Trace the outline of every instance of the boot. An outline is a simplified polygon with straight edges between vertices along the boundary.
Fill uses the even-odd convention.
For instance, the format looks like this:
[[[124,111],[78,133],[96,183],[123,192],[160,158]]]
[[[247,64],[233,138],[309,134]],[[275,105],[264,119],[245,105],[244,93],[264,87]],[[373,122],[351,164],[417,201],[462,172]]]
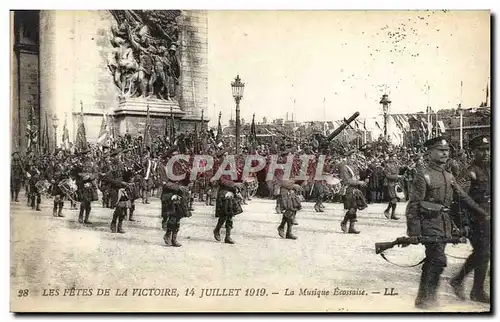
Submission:
[[[464,264],[461,268],[459,272],[449,280],[449,283],[453,290],[456,296],[463,301],[467,300],[466,299],[463,282],[465,277],[469,274],[472,269],[471,256],[469,256]]]
[[[347,213],[341,223],[341,230],[344,232],[342,233],[347,233],[347,226],[348,216]]]
[[[220,242],[221,241],[220,230],[224,222],[224,219],[220,217],[214,230],[214,232],[213,230],[215,240]]]
[[[231,235],[231,228],[226,228],[225,243],[232,244],[236,243],[232,240]]]
[[[78,219],[78,222],[82,224],[83,224],[83,216],[84,210],[81,205],[80,208]]]
[[[287,228],[286,235],[286,239],[290,239],[295,240],[298,238],[294,235],[293,236],[292,229],[293,225],[291,220],[290,218],[287,222]]]
[[[57,211],[58,213],[58,205],[55,201],[53,207],[53,217],[57,217],[58,216]]]
[[[277,230],[278,230],[278,234],[281,238],[285,238],[285,232],[284,230],[286,222],[286,218],[284,217],[283,217],[281,222]]]
[[[392,210],[390,219],[395,220],[399,220],[399,216],[398,218],[395,214],[396,204],[392,204]]]
[[[480,302],[485,303],[490,303],[490,297],[485,293],[484,288],[484,283],[488,267],[488,262],[482,263],[474,269],[474,278],[473,287],[470,294],[470,297],[472,301]]]
[[[130,208],[129,217],[129,219],[128,220],[132,222],[136,221],[133,217],[133,216],[135,209],[135,204],[134,207]]]
[[[88,210],[87,208],[85,212],[85,217],[84,224],[91,224],[93,223],[89,221],[90,212],[91,210],[89,206]]]
[[[355,229],[355,221],[350,221],[350,223],[348,233],[353,234],[358,234],[361,232]]]
[[[165,234],[163,239],[164,239],[165,244],[168,246],[172,246],[172,230],[169,228],[167,228],[167,230]]]
[[[19,194],[19,190],[16,190],[15,193],[15,202],[19,202],[18,196]]]
[[[181,244],[177,241],[178,230],[177,229],[172,232],[172,238],[171,243],[172,241],[172,246],[176,247],[180,247],[183,245]]]
[[[113,216],[112,221],[110,227],[112,233],[116,233],[117,232],[117,228],[116,226],[118,215],[116,211],[116,209],[113,213]]]
[[[441,267],[432,267],[431,272],[430,281],[429,279],[430,284],[429,291],[429,298],[431,305],[435,307],[438,306],[437,296],[437,292],[440,282],[440,276],[442,273],[444,269]]]
[[[60,217],[64,217],[63,213],[62,215],[62,210],[64,205],[65,204],[61,202],[60,204],[59,202],[58,212],[57,216]]]
[[[41,207],[39,202],[37,202],[36,205],[36,211],[41,211]]]
[[[389,206],[384,212],[385,217],[388,219],[390,219]]]
[[[295,213],[292,217],[292,224],[294,225],[298,225],[298,223],[296,219],[296,215]]]
[[[121,216],[118,218],[118,222],[117,231],[119,233],[124,234],[125,232],[122,227],[124,218],[125,217]]]
[[[321,208],[319,206],[317,202],[314,206],[314,210],[317,212],[323,212]]]
[[[428,309],[432,307],[432,303],[430,299],[429,289],[430,287],[431,272],[430,272],[429,268],[428,268],[424,266],[423,268],[419,286],[418,293],[417,297],[415,301],[415,307],[423,309]]]

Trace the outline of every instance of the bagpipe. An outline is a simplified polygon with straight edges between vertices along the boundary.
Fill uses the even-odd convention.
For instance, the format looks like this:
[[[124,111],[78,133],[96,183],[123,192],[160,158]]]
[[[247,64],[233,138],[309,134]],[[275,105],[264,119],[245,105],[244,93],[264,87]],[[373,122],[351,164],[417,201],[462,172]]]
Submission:
[[[64,179],[59,182],[58,186],[59,188],[71,201],[75,202],[75,201],[74,197],[77,191],[77,186],[75,181],[71,179],[67,178],[69,179]]]

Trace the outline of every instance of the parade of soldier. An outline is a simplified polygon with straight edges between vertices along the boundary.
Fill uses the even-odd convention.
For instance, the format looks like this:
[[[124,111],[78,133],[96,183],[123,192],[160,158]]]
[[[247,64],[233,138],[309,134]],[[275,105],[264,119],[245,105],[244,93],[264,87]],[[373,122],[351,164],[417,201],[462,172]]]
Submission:
[[[258,267],[287,272],[287,266],[306,258],[319,271],[323,255],[342,266],[311,274],[305,266],[296,269],[309,276],[332,276],[336,270],[342,275],[367,261],[365,275],[387,272],[377,282],[386,289],[403,273],[408,292],[414,310],[438,310],[447,305],[468,305],[465,310],[489,310],[490,292],[491,135],[491,117],[489,71],[481,83],[455,80],[449,100],[452,104],[432,105],[435,81],[423,81],[414,94],[424,106],[401,100],[398,87],[417,85],[397,85],[414,76],[406,73],[399,82],[353,88],[358,104],[347,105],[353,96],[342,98],[342,107],[324,97],[342,97],[339,87],[299,107],[296,99],[305,88],[308,70],[302,69],[304,81],[293,81],[289,98],[273,111],[250,106],[245,100],[265,87],[248,81],[244,73],[252,69],[231,70],[232,75],[217,92],[234,105],[226,106],[208,90],[206,12],[173,10],[110,10],[71,17],[55,11],[17,12],[13,15],[18,33],[15,46],[18,90],[13,109],[10,183],[12,216],[30,215],[29,221],[52,220],[36,229],[69,227],[75,236],[57,244],[71,249],[78,238],[91,244],[106,237],[105,255],[114,260],[120,256],[137,256],[119,244],[120,240],[140,245],[140,260],[168,252],[165,273],[173,280],[182,278],[169,269],[185,260],[193,267],[217,265],[227,275],[230,258],[240,258],[237,251],[245,249],[249,272]],[[95,73],[106,89],[96,86],[91,97],[78,84],[87,81],[73,73],[75,92],[70,100],[55,103],[65,99],[48,73],[48,64],[38,66],[40,97],[33,96],[23,82],[30,83],[31,56],[44,56],[49,39],[37,29],[54,27],[59,15],[80,24],[86,19],[107,28],[105,38],[100,31],[83,35],[82,46],[100,36],[97,46],[109,53]],[[417,34],[417,23],[434,24],[432,14],[415,12],[402,15],[392,28],[382,23],[380,33],[386,35],[392,52],[416,58],[425,52],[401,46]],[[369,285],[369,277],[356,284],[350,277],[343,277],[351,288]],[[465,92],[476,93],[477,102],[464,100]],[[287,259],[281,264],[266,263],[270,257]],[[364,50],[371,55],[383,49],[382,45]],[[126,262],[121,262],[114,275],[127,270]],[[456,14],[441,10],[439,18]],[[110,91],[116,92],[116,99],[108,101]],[[346,66],[339,75],[348,74]],[[252,119],[246,123],[241,114]],[[472,283],[466,279],[473,272]],[[266,93],[258,101],[266,101]]]

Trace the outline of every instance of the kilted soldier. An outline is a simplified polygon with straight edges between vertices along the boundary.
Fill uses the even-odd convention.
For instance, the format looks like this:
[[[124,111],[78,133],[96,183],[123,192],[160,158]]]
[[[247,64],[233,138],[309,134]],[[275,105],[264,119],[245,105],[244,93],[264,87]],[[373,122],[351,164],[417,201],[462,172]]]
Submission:
[[[473,138],[469,143],[470,147],[474,154],[474,161],[468,169],[470,180],[469,196],[489,215],[485,218],[472,215],[469,220],[471,224],[471,232],[469,237],[473,250],[460,270],[450,281],[450,283],[459,299],[466,300],[463,285],[464,278],[472,271],[474,271],[474,277],[473,286],[470,295],[471,300],[480,302],[489,303],[490,299],[484,288],[484,283],[488,269],[488,265],[490,258],[491,228],[490,224],[491,204],[491,183],[490,142],[490,136],[482,135]]]
[[[389,159],[386,163],[384,169],[384,175],[386,180],[389,203],[384,213],[385,217],[388,219],[398,220],[400,218],[395,215],[395,213],[398,199],[397,199],[395,186],[399,179],[403,178],[399,173],[399,168],[394,158],[396,153],[394,152],[390,152]]]
[[[182,168],[178,162],[172,163],[172,169],[166,169],[168,162],[166,162],[159,165],[157,169],[162,182],[161,208],[162,226],[165,232],[164,239],[165,244],[169,246],[179,247],[183,246],[177,240],[180,227],[180,221],[182,218],[191,216],[191,212],[189,208],[190,199],[190,195],[188,187],[183,185],[181,181],[176,182],[171,180],[168,176],[168,171],[172,171],[174,175],[181,175]],[[175,148],[173,148],[165,153],[165,159],[178,154]]]
[[[106,180],[102,180],[104,179],[102,177],[99,181],[99,189],[101,190],[102,194],[102,204],[103,208],[113,208],[111,205],[110,192],[111,188]],[[109,151],[104,151],[103,149],[103,153],[101,161],[99,168],[99,171],[101,175],[105,175],[110,171],[111,163]]]
[[[37,182],[42,179],[41,173],[38,169],[38,167],[35,160],[34,162],[30,163],[28,170],[29,178],[29,192],[28,199],[29,205],[32,209],[36,209],[36,211],[41,211],[40,204],[41,206],[41,194],[36,185]]]
[[[293,234],[292,230],[297,211],[301,210],[302,208],[300,200],[300,196],[302,192],[302,188],[298,184],[294,184],[293,180],[280,180],[280,193],[282,206],[283,210],[282,219],[280,224],[278,228],[278,233],[281,238],[292,239],[294,240],[298,238]],[[285,232],[285,224],[286,226],[286,235]]]
[[[112,233],[126,233],[123,229],[123,221],[126,217],[128,208],[130,208],[130,193],[129,184],[124,179],[126,169],[124,164],[120,159],[120,155],[123,150],[117,149],[110,154],[112,164],[108,172],[103,179],[109,186],[111,207],[114,208],[113,216],[110,227]]]
[[[80,202],[80,207],[78,221],[79,223],[92,224],[89,220],[91,209],[91,205],[92,201],[96,200],[96,194],[95,187],[93,183],[95,179],[95,175],[92,163],[90,159],[86,156],[91,150],[80,151],[81,160],[79,164],[73,169],[74,177],[76,177],[77,195]],[[83,217],[85,212],[85,218]]]
[[[364,210],[367,206],[363,193],[359,189],[359,187],[363,187],[367,185],[367,181],[359,181],[359,170],[355,165],[355,151],[352,150],[347,153],[347,160],[340,165],[340,174],[343,187],[343,197],[344,209],[347,211],[341,223],[341,230],[345,233],[358,234],[361,232],[355,229],[355,224],[357,221],[357,210]],[[349,227],[347,230],[347,222],[349,222]]]
[[[218,192],[216,202],[216,207],[215,216],[218,220],[215,228],[213,231],[214,237],[217,241],[221,241],[220,230],[225,223],[226,233],[224,242],[230,244],[235,244],[231,237],[231,231],[233,228],[233,217],[243,212],[240,201],[237,195],[240,193],[239,189],[229,175],[222,175],[218,181]],[[224,155],[226,151],[222,151],[217,155],[221,158]],[[221,163],[223,164],[223,158]]]
[[[437,205],[439,209],[449,209],[455,194],[466,207],[477,214],[478,218],[487,218],[489,214],[476,203],[460,188],[452,174],[444,169],[449,156],[449,145],[444,137],[436,137],[425,142],[424,146],[428,149],[427,153],[429,160],[427,167],[418,169],[413,184],[412,194],[406,210],[407,224],[407,232],[409,236],[417,236],[436,238],[452,238],[452,222],[449,212],[427,208],[422,202],[426,201]],[[419,308],[431,308],[437,304],[437,289],[439,285],[440,276],[447,264],[445,249],[446,243],[427,243],[425,247],[426,258],[422,267],[422,273],[417,297],[414,305]]]
[[[18,152],[12,153],[11,176],[11,197],[12,201],[19,202],[18,197],[24,175],[24,167],[20,156]]]
[[[54,197],[53,204],[53,217],[64,217],[62,210],[64,206],[64,202],[65,194],[59,186],[62,180],[69,178],[68,174],[65,170],[64,165],[60,163],[57,163],[54,168],[54,173],[52,191],[52,196]]]

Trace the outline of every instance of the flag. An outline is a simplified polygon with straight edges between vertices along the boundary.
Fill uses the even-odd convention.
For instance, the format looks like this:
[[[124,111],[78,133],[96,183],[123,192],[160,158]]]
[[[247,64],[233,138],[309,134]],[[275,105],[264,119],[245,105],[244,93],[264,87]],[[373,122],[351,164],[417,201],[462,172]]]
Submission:
[[[255,114],[254,112],[250,129],[250,139],[254,150],[256,148],[257,140],[256,128],[255,121]]]
[[[67,125],[67,115],[65,115],[65,119],[63,129],[62,138],[62,142],[65,150],[68,149],[69,149],[69,133]]]
[[[218,124],[216,138],[216,143],[217,143],[221,142],[222,138],[222,134],[221,117],[221,112],[219,112]]]
[[[108,134],[108,132],[106,119],[104,114],[103,113],[103,118],[101,124],[100,130],[97,141],[99,145],[103,145],[107,143],[108,143],[109,132]]]
[[[86,131],[84,123],[83,109],[83,105],[82,104],[82,109],[79,117],[77,131],[76,135],[75,148],[79,151],[84,151],[88,149],[87,141],[86,136]]]
[[[365,131],[367,131],[366,124],[366,118],[363,122],[363,127]]]
[[[378,122],[376,121],[375,120],[375,124],[381,131],[382,129]]]
[[[439,128],[442,133],[445,133],[445,126],[443,121],[441,120],[440,120],[436,123],[438,123]]]

